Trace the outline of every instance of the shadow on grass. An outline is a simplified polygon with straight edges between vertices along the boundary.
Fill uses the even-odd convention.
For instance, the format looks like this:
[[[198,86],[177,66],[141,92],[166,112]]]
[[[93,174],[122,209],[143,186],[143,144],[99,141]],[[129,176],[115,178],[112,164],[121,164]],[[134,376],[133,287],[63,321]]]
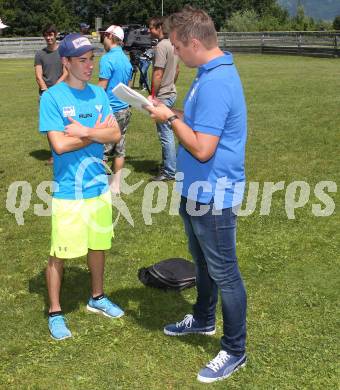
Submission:
[[[43,161],[48,160],[51,156],[51,151],[49,150],[44,149],[40,149],[38,150],[32,151],[28,154],[32,157],[38,160]]]
[[[63,312],[68,313],[72,312],[78,309],[80,305],[82,306],[86,304],[90,295],[90,275],[88,271],[79,267],[73,266],[67,266],[64,270],[64,274],[60,298]],[[41,295],[44,299],[45,303],[45,313],[47,316],[49,305],[46,282],[45,279],[45,270],[42,270],[40,273],[29,280],[29,292],[32,293]]]
[[[127,157],[126,159],[126,163],[132,166],[136,172],[154,173],[158,173],[160,169],[160,165],[158,161],[154,160],[148,160],[136,159],[133,157]]]
[[[126,317],[133,320],[139,326],[151,332],[163,330],[164,325],[182,320],[187,313],[192,313],[192,304],[186,300],[184,296],[178,292],[174,292],[164,291],[152,288],[144,287],[137,288],[133,287],[115,291],[109,298],[124,309]],[[210,337],[199,335],[190,335],[183,337],[175,337],[174,340],[196,346],[200,346],[209,353],[214,354],[218,348],[218,340],[214,340]]]

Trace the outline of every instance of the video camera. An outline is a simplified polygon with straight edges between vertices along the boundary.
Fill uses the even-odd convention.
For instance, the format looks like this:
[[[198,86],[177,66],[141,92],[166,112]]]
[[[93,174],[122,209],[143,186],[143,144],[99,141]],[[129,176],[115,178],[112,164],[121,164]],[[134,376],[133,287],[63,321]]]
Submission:
[[[125,38],[124,39],[124,49],[129,52],[130,56],[130,60],[135,70],[138,65],[141,59],[145,59],[151,61],[153,57],[153,53],[152,48],[156,43],[151,37],[151,35],[148,30],[148,28],[138,25],[133,24],[122,27],[124,31]]]
[[[124,33],[124,49],[128,51],[135,50],[144,51],[152,47],[152,39],[150,33],[148,32],[148,28],[142,26],[137,24],[130,25],[122,26]]]
[[[149,93],[151,93],[150,88],[140,67],[141,60],[151,61],[153,57],[153,51],[152,47],[157,44],[157,40],[152,39],[150,34],[147,28],[140,25],[128,25],[122,27],[124,31],[124,49],[129,52],[130,57],[130,61],[133,67],[133,85],[134,83],[135,77],[138,70],[140,71],[140,76],[143,82],[147,88]]]

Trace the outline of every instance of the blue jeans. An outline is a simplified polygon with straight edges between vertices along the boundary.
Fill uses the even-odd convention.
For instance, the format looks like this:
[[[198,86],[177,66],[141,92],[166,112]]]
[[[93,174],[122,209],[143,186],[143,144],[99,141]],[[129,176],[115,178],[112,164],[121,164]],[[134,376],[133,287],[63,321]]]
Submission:
[[[143,87],[147,88],[148,82],[148,70],[151,62],[147,60],[141,59],[139,64],[141,72],[144,75],[140,75],[140,79],[139,82],[140,88],[144,88]],[[144,76],[144,80],[143,81],[143,76]]]
[[[193,216],[188,207],[198,210],[203,206],[208,206],[200,203],[188,200],[182,196],[179,212],[183,220],[189,243],[189,249],[196,264],[197,292],[197,300],[193,307],[194,318],[203,326],[210,326],[215,324],[215,314],[219,289],[221,294],[223,321],[223,336],[221,340],[221,349],[235,355],[241,355],[245,352],[246,330],[246,291],[239,271],[236,253],[236,217],[231,208],[221,210],[218,216],[211,202],[208,212],[200,216]]]
[[[156,124],[162,150],[162,166],[161,170],[163,174],[169,177],[174,178],[176,169],[176,146],[173,131],[170,125],[166,122],[164,123],[158,123]],[[173,96],[173,97],[165,99],[160,99],[166,106],[171,108],[174,104],[177,96]]]

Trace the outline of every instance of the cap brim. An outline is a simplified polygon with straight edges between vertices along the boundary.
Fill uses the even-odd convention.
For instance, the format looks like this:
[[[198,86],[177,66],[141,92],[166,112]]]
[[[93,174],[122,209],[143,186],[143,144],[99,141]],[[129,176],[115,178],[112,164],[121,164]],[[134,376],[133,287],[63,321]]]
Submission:
[[[96,48],[95,47],[91,45],[92,46],[85,46],[81,48],[77,49],[77,55],[78,53],[77,57],[78,57],[88,52],[88,51],[92,51]]]

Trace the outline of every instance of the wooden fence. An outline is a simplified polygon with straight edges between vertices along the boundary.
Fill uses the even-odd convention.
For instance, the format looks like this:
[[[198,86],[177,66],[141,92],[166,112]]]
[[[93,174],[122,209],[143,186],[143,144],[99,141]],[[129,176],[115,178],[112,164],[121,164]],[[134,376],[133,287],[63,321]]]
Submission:
[[[333,33],[327,32],[272,32],[250,33],[239,33],[221,32],[217,34],[220,47],[231,52],[245,52],[269,54],[281,54],[302,55],[324,57],[340,57],[340,32]],[[42,48],[46,45],[43,37],[33,37],[29,38],[0,38],[0,58],[32,58],[37,50]],[[97,53],[103,53],[103,48],[97,39],[91,38]]]
[[[34,57],[35,53],[47,45],[43,37],[30,37],[28,38],[0,38],[0,58],[30,58]],[[96,40],[89,37],[96,48],[96,52],[100,53],[104,51],[102,45]]]
[[[322,57],[340,57],[340,32],[272,32],[250,33],[239,33],[221,32],[217,34],[220,47],[231,52],[256,52],[266,54],[279,54],[302,55]]]

